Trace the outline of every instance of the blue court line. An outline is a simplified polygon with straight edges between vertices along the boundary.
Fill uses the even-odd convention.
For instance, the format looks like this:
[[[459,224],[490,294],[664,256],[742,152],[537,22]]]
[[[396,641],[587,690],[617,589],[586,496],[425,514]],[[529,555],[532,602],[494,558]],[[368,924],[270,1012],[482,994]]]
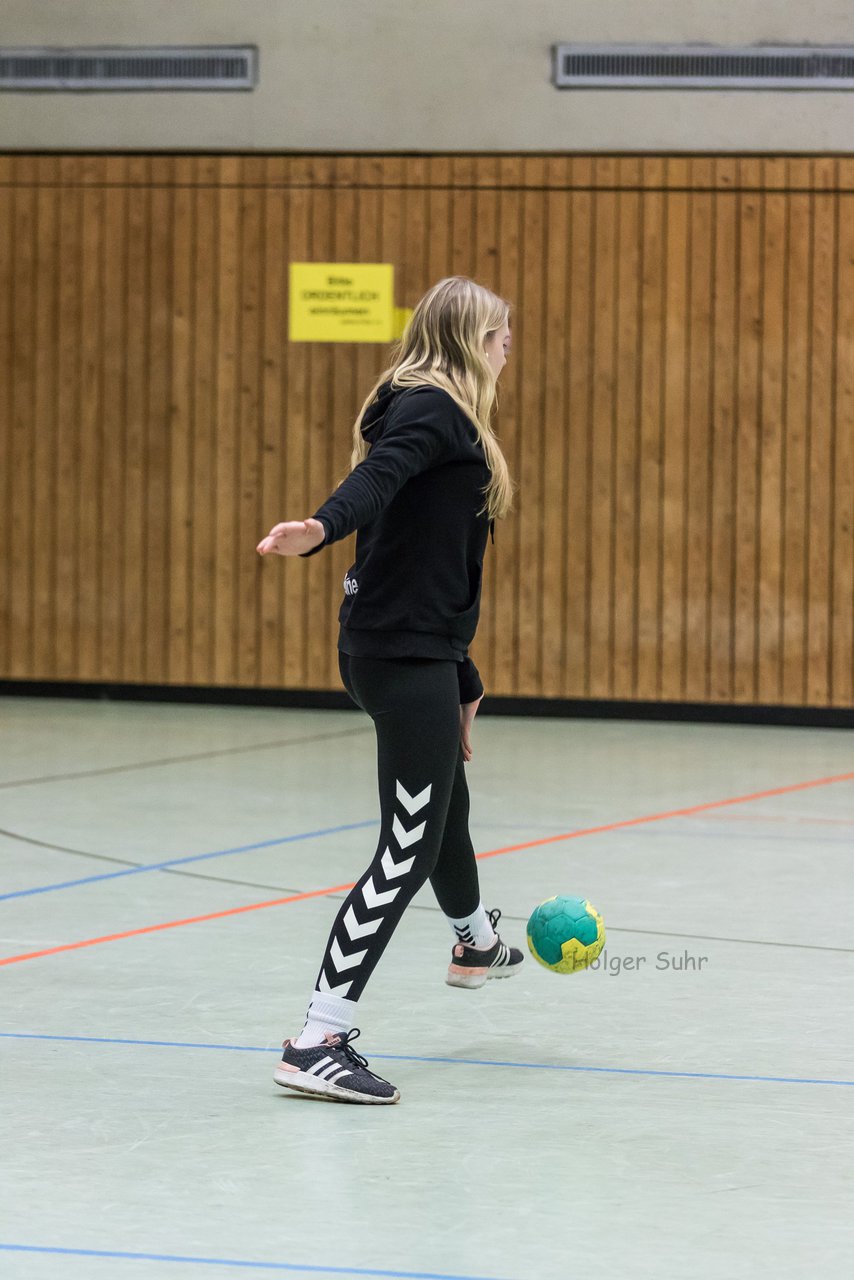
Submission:
[[[740,1081],[771,1083],[829,1085],[854,1088],[854,1080],[842,1080],[713,1072],[681,1071],[658,1069],[608,1067],[460,1058],[444,1056],[407,1055],[372,1052],[370,1057],[387,1061],[418,1062],[434,1064],[469,1065],[578,1073]],[[269,1047],[214,1043],[204,1043],[107,1037],[0,1032],[0,1038],[7,1039],[121,1045],[137,1047],[162,1047],[270,1054],[276,1053],[278,1049]]]
[[[364,828],[378,826],[375,819],[346,824],[292,835],[227,849],[165,860],[157,863],[143,864],[108,873],[97,874],[86,877],[0,894],[0,901],[45,893],[112,879],[130,876],[230,855],[242,853]]]
[[[258,1261],[243,1259],[223,1258],[124,1251],[29,1245],[0,1242],[0,1251],[140,1261],[138,1260],[241,1268],[285,1272],[309,1272],[314,1274],[389,1278],[387,1280],[497,1280],[499,1278],[434,1272],[411,1271]]]

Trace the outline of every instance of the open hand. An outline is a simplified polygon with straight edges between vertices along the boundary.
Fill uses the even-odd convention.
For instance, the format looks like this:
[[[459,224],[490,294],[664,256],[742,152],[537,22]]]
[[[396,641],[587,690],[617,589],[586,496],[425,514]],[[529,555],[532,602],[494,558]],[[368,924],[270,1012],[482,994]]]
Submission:
[[[305,554],[321,544],[325,538],[325,531],[322,523],[314,519],[308,519],[303,521],[285,522],[275,525],[267,536],[260,541],[256,549],[261,556],[273,553],[284,556]]]
[[[460,737],[464,761],[468,762],[472,759],[473,753],[471,743],[471,733],[473,722],[483,695],[472,702],[460,705]]]

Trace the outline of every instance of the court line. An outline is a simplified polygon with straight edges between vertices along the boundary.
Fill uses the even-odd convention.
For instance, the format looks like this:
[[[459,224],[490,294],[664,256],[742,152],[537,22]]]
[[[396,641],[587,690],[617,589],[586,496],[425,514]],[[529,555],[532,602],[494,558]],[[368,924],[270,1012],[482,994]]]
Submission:
[[[127,860],[113,858],[40,841],[0,828],[0,835],[23,843],[50,850],[120,864],[125,870],[82,877],[0,894],[0,901],[66,889],[123,876],[161,870],[169,871],[183,864],[272,847],[280,844],[379,825],[377,819],[373,819],[288,837],[280,837],[258,843],[153,863],[137,863]],[[762,835],[739,833],[739,841],[765,841],[803,843],[803,835],[775,833]],[[197,877],[208,881],[283,892],[297,892],[275,886],[220,876],[201,876]],[[814,836],[810,840],[811,846],[841,845],[851,850],[852,844],[850,838],[840,837]],[[721,833],[712,831],[701,832],[691,831],[689,839],[721,840]],[[511,824],[492,824],[472,823],[474,828],[499,825],[516,829],[532,829],[532,824],[521,821]],[[632,835],[657,837],[658,833],[634,828]],[[685,839],[679,832],[669,832],[669,838]],[[495,855],[486,853],[478,856],[486,857]],[[175,874],[194,875],[189,872]]]
[[[747,803],[848,781],[854,781],[854,771],[842,774],[768,789],[740,796],[697,804],[655,814],[624,820],[504,847],[477,855],[480,859],[547,845],[560,841],[613,831],[678,817],[686,817],[716,809]]]
[[[476,854],[478,860],[566,841],[716,809],[853,780],[854,771],[751,793],[615,822],[542,838]],[[204,914],[132,929],[0,958],[0,967],[25,961],[184,926],[232,916],[352,889],[354,883],[349,883]]]
[[[723,1080],[742,1082],[833,1085],[839,1087],[854,1087],[854,1080],[843,1080],[713,1072],[685,1071],[645,1068],[630,1068],[525,1062],[502,1060],[458,1058],[447,1056],[409,1055],[371,1052],[371,1058],[380,1060],[465,1066],[469,1065],[590,1074],[609,1074],[654,1077]],[[277,1052],[275,1048],[257,1046],[108,1037],[0,1032],[0,1039],[32,1040],[69,1043],[106,1044],[139,1047],[156,1047],[270,1054]]]
[[[333,730],[323,734],[239,746],[120,765],[108,766],[97,769],[75,771],[63,774],[41,776],[0,782],[0,789],[9,789],[59,781],[69,781],[178,764],[234,755],[295,746],[370,733],[370,728]]]
[[[282,845],[377,825],[376,819],[363,821],[286,836],[237,847],[165,860],[157,863],[133,864],[117,871],[101,873],[63,882],[53,882],[46,885],[0,894],[0,901],[41,894],[102,881],[171,868],[214,858]]]
[[[299,1272],[326,1275],[377,1277],[389,1280],[497,1280],[499,1278],[434,1272],[331,1266],[196,1256],[49,1246],[28,1245],[0,1242],[0,1251],[122,1260],[167,1262],[285,1272]]]

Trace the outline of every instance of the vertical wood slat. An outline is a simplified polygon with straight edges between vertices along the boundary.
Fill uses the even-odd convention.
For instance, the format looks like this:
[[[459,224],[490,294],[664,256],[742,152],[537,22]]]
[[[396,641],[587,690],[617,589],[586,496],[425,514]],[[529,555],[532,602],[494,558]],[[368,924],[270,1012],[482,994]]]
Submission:
[[[589,666],[588,697],[607,698],[613,696],[614,595],[613,586],[614,518],[613,460],[616,407],[615,380],[617,286],[617,223],[620,195],[612,189],[615,184],[615,159],[602,157],[594,160],[594,179],[607,189],[594,193],[594,237],[591,247],[596,266],[591,301],[591,397],[588,426],[589,441],[588,472],[588,578],[587,623]]]
[[[19,567],[11,582],[10,672],[18,677],[27,670],[34,635],[33,564],[30,533],[33,523],[34,462],[32,445],[35,339],[35,300],[29,282],[36,265],[34,227],[36,207],[33,180],[34,160],[23,156],[17,163],[18,181],[14,195],[12,238],[12,280],[11,419],[12,455],[10,469],[12,491],[9,551],[12,563]]]
[[[683,643],[684,669],[682,696],[691,701],[707,701],[709,648],[709,601],[710,521],[713,517],[709,509],[710,412],[714,318],[710,247],[713,235],[713,197],[708,192],[712,179],[710,158],[699,158],[692,161],[691,180],[700,190],[692,197],[689,234],[689,338],[685,434],[686,452],[684,504],[685,513],[684,578],[686,589],[683,617],[684,635]]]
[[[685,507],[686,476],[690,460],[687,451],[688,397],[690,359],[689,258],[691,215],[691,198],[684,189],[690,185],[689,160],[667,160],[667,176],[670,184],[682,189],[666,195],[666,218],[667,232],[665,274],[668,300],[664,312],[663,430],[661,497],[662,609],[660,629],[660,676],[657,685],[657,696],[678,699],[684,697],[685,650],[686,645],[685,602],[689,585],[686,580],[687,513]]]
[[[661,687],[660,621],[662,605],[662,556],[661,519],[663,492],[664,361],[664,319],[666,314],[667,282],[666,270],[667,204],[660,190],[664,181],[664,161],[655,158],[643,160],[640,178],[643,189],[640,198],[639,221],[640,247],[638,369],[639,390],[636,471],[636,513],[637,533],[634,570],[635,610],[635,650],[631,684],[633,697],[642,689],[645,697],[658,698]]]
[[[33,562],[35,624],[31,660],[37,669],[53,670],[56,659],[56,628],[54,624],[55,597],[57,588],[55,560],[51,552],[55,537],[56,500],[55,489],[56,473],[55,460],[57,443],[56,344],[59,192],[55,181],[58,165],[58,158],[45,156],[38,159],[35,223],[36,253],[35,276],[32,283],[35,294],[33,437],[33,526],[31,531],[30,550]]]
[[[593,353],[592,301],[595,266],[595,209],[593,193],[589,190],[592,179],[592,160],[587,157],[572,159],[573,183],[578,189],[571,192],[570,235],[570,266],[567,283],[569,298],[568,360],[566,469],[567,483],[564,526],[567,552],[567,566],[564,586],[565,606],[565,687],[578,690],[580,696],[589,696],[590,640],[587,622],[590,605],[590,480],[592,451]]]
[[[55,620],[57,639],[56,664],[49,678],[79,679],[79,532],[77,524],[79,475],[80,390],[79,371],[80,332],[82,325],[80,263],[82,252],[82,191],[74,183],[78,165],[75,159],[63,157],[60,162],[59,179],[63,189],[60,205],[59,245],[59,289],[57,331],[57,390],[56,521],[52,551],[56,564],[57,590]]]
[[[612,557],[613,633],[609,689],[622,688],[634,691],[636,683],[639,570],[638,557],[639,472],[642,462],[638,436],[640,421],[640,382],[643,329],[641,278],[642,198],[640,190],[641,160],[626,159],[620,162],[621,180],[631,184],[630,190],[621,190],[617,198],[617,239],[615,293],[615,344],[612,480],[613,496],[613,544]]]
[[[216,640],[215,613],[216,516],[215,479],[217,428],[219,227],[218,220],[218,158],[206,157],[195,160],[197,185],[194,191],[196,230],[193,257],[194,360],[192,372],[192,400],[193,404],[191,497],[189,506],[191,555],[190,599],[188,605],[191,632],[188,680],[190,684],[213,683],[213,658]]]
[[[172,315],[170,361],[171,381],[167,422],[170,443],[168,485],[167,617],[168,621],[167,668],[169,682],[184,684],[191,683],[191,627],[192,557],[191,553],[193,446],[196,423],[194,414],[193,383],[196,324],[193,266],[196,248],[196,195],[192,183],[194,164],[193,158],[175,158],[174,165]]]
[[[739,179],[746,192],[739,197],[739,311],[737,317],[738,364],[735,487],[735,582],[734,586],[735,632],[735,701],[749,703],[757,700],[758,531],[759,421],[761,408],[763,263],[762,259],[763,199],[759,189],[761,160],[741,160]]]
[[[839,197],[837,262],[840,284],[837,294],[835,421],[835,437],[831,470],[834,478],[833,526],[832,535],[833,561],[832,571],[831,700],[835,705],[854,705],[854,290],[844,284],[854,276],[854,197],[847,195]],[[840,187],[851,189],[854,176],[854,163],[847,159],[840,161]]]
[[[386,260],[396,265],[399,304],[411,305],[432,280],[456,270],[490,282],[514,304],[514,352],[503,383],[499,429],[520,488],[516,512],[490,549],[478,658],[491,691],[523,695],[851,705],[854,689],[854,387],[851,381],[854,235],[853,161],[827,159],[608,157],[0,157],[0,442],[4,504],[0,522],[0,674],[19,678],[335,687],[334,630],[347,543],[310,563],[259,563],[253,544],[276,517],[310,514],[345,468],[353,414],[385,358],[381,348],[311,347],[287,342],[287,264],[294,259]]]
[[[806,645],[807,678],[806,701],[811,704],[825,705],[829,695],[830,669],[830,647],[833,490],[831,467],[835,423],[836,325],[838,289],[836,238],[837,234],[836,217],[838,197],[832,193],[836,183],[836,160],[817,158],[813,161],[815,186],[813,198],[814,233],[813,237],[814,275],[812,328],[811,402],[812,420],[809,441],[809,469],[807,630]]]
[[[80,401],[80,429],[78,462],[77,522],[79,534],[78,549],[78,673],[83,680],[97,680],[103,667],[101,601],[109,594],[104,575],[102,536],[105,521],[101,477],[104,448],[103,361],[102,355],[105,341],[103,306],[104,300],[103,273],[104,211],[103,164],[97,160],[89,163],[92,185],[82,191],[82,239],[80,264],[81,290],[80,296],[81,314],[78,355],[78,374]],[[153,528],[151,520],[146,519],[146,527]]]

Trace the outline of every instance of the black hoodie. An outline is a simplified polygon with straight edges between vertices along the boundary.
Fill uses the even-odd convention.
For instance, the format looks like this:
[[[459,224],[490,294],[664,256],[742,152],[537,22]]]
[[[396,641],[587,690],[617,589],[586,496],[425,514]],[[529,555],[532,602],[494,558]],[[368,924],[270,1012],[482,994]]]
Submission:
[[[345,596],[339,614],[339,650],[356,657],[453,659],[459,662],[460,702],[474,701],[484,690],[467,650],[475,634],[479,613],[483,561],[490,519],[482,512],[489,472],[474,426],[448,393],[431,386],[397,389],[385,384],[363,418],[362,433],[371,446],[368,455],[313,516],[324,525],[326,545],[357,531],[356,560],[344,579]]]

